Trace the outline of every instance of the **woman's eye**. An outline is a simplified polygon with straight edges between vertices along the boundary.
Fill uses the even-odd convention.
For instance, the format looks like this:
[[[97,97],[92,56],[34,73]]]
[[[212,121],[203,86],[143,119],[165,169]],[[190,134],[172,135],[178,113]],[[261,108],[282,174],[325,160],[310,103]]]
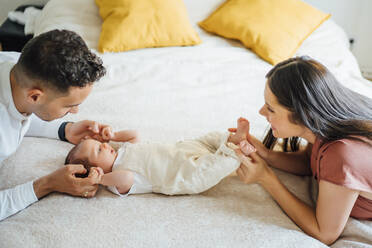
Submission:
[[[99,147],[98,151],[101,152],[101,147]]]
[[[267,107],[268,111],[274,113],[274,111],[269,107]]]

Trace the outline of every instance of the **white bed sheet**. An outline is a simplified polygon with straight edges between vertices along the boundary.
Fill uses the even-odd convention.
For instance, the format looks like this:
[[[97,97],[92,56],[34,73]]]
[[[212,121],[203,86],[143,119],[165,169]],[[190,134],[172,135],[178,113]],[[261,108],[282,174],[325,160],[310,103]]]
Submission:
[[[283,212],[270,196],[259,185],[245,185],[232,175],[210,190],[199,195],[169,197],[155,194],[137,195],[126,198],[120,198],[102,188],[93,199],[76,198],[58,193],[51,194],[18,214],[0,222],[0,247],[104,247],[321,247],[326,247],[322,243],[304,234]],[[78,115],[71,115],[66,118],[74,121],[88,118],[111,124],[116,129],[133,128],[139,130],[143,142],[155,141],[168,142],[195,137],[214,130],[224,130],[235,125],[236,118],[243,115],[250,120],[252,133],[261,138],[267,126],[266,120],[257,113],[263,102],[265,75],[272,66],[261,59],[238,43],[208,34],[197,27],[196,22],[206,17],[223,0],[186,0],[191,20],[204,42],[199,46],[144,49],[122,53],[101,54],[108,72],[104,78],[96,84],[92,93],[82,105]],[[330,68],[343,84],[372,98],[372,83],[362,78],[355,59],[349,50],[346,34],[331,20],[326,22],[307,39],[298,51],[298,55],[308,55],[317,59]],[[44,175],[60,167],[71,145],[60,141],[35,138],[25,138],[17,152],[4,162],[0,170],[0,189],[4,189]],[[340,238],[332,247],[368,247],[372,242],[372,224],[367,221],[358,221],[351,218]],[[312,204],[309,193],[310,179],[291,175],[277,171],[284,184],[305,202]],[[98,27],[83,29],[81,23],[74,23],[71,18],[60,15],[64,22],[60,28],[69,27],[81,34],[88,42],[91,38],[85,35]],[[74,4],[94,2],[90,0],[74,0]],[[45,25],[44,30],[54,28],[51,22]],[[95,6],[86,6],[93,14]],[[6,56],[17,57],[15,53]],[[89,45],[94,48],[93,40]]]

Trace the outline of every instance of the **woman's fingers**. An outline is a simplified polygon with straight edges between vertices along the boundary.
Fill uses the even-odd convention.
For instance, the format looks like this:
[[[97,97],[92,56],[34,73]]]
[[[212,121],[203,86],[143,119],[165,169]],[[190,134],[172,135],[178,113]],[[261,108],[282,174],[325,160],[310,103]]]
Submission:
[[[242,174],[242,171],[240,167],[236,170],[236,172],[238,175]]]
[[[250,163],[250,161],[248,157],[244,155],[240,149],[236,149],[234,150],[237,156],[242,163],[245,164],[249,165]]]
[[[258,152],[252,152],[251,154],[250,152],[249,158],[250,156],[253,160],[253,161],[257,162],[261,162],[263,159],[256,153]]]
[[[242,164],[241,164],[239,168],[237,170],[237,174],[240,180],[245,183],[250,183],[250,173],[246,165]]]
[[[240,171],[240,167],[237,171],[237,174],[240,180],[243,181],[244,177],[241,170]]]
[[[248,173],[249,173],[247,166],[245,164],[241,164],[240,167],[242,174],[245,175]]]

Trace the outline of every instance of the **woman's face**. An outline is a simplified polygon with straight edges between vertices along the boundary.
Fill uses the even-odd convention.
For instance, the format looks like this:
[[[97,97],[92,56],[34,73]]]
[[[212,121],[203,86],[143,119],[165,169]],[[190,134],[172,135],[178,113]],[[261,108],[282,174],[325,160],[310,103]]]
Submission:
[[[264,116],[271,125],[274,137],[279,138],[287,138],[295,136],[300,137],[304,137],[306,130],[304,126],[292,123],[289,118],[291,114],[285,107],[279,104],[275,95],[273,94],[268,85],[268,83],[266,83],[264,94],[265,102],[264,106],[260,109],[259,113]]]

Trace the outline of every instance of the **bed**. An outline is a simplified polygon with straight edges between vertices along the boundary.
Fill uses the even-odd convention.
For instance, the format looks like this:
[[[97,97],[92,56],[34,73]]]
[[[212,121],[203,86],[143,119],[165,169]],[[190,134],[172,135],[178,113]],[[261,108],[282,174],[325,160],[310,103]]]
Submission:
[[[101,187],[93,199],[78,198],[58,193],[53,193],[19,213],[0,222],[0,247],[250,247],[326,247],[325,245],[302,232],[259,185],[245,185],[233,175],[222,180],[218,185],[199,195],[167,196],[156,194],[137,195],[121,198]],[[81,105],[79,114],[66,116],[67,120],[91,119],[110,124],[116,129],[134,128],[140,131],[142,142],[173,142],[178,140],[196,137],[210,131],[222,131],[235,126],[237,117],[244,116],[251,122],[251,132],[261,139],[267,127],[267,121],[257,113],[263,102],[265,75],[272,66],[244,47],[239,42],[225,39],[207,33],[198,27],[197,22],[203,19],[224,0],[185,0],[190,20],[203,42],[199,46],[186,47],[149,48],[120,53],[110,53],[100,54],[107,69],[107,75],[97,83],[88,99]],[[348,40],[343,30],[330,19],[322,24],[312,35],[305,40],[296,55],[309,55],[326,65],[344,85],[372,98],[372,83],[362,78],[356,59],[349,50]],[[45,175],[62,166],[66,155],[73,145],[56,140],[26,137],[16,153],[3,162],[0,172],[0,189],[5,189]],[[54,12],[46,5],[42,13],[44,20],[49,18],[50,22],[38,24],[39,32],[55,28],[71,29],[81,34],[92,49],[96,51],[101,22],[93,0],[60,1],[60,6],[53,6]],[[330,247],[369,247],[372,243],[372,222],[360,221],[350,218],[340,238]],[[283,183],[303,201],[312,204],[314,183],[310,177],[299,177],[276,170]],[[80,15],[74,15],[71,6],[79,6]],[[7,58],[17,59],[18,53],[6,53]]]

